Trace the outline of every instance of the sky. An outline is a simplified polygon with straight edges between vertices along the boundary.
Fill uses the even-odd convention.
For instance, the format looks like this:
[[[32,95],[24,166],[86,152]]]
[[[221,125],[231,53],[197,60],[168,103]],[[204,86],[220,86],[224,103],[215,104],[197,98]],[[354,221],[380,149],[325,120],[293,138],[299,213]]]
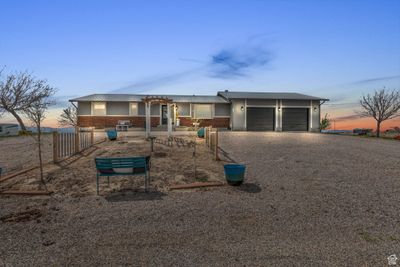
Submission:
[[[246,91],[297,92],[331,99],[322,106],[322,115],[328,113],[330,118],[335,120],[335,129],[350,129],[358,127],[375,128],[373,120],[357,118],[360,97],[383,87],[400,90],[400,0],[376,0],[272,1],[251,0],[243,1],[173,1],[123,1],[42,1],[0,0],[0,66],[7,73],[18,71],[29,71],[38,78],[47,80],[50,84],[58,89],[56,98],[59,103],[51,109],[45,124],[54,127],[62,108],[66,106],[68,99],[93,93],[190,94],[215,94],[219,90]],[[383,123],[383,129],[400,125],[400,118]],[[4,116],[0,121],[5,122],[14,121],[10,116]]]

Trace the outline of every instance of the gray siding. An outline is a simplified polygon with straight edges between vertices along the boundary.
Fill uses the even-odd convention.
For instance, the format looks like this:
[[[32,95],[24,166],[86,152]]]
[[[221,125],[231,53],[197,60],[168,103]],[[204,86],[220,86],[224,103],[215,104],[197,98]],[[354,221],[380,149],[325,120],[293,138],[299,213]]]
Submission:
[[[310,107],[310,100],[282,100],[282,105],[285,107],[291,107],[289,106],[298,107]]]
[[[268,99],[247,99],[247,105],[250,106],[254,105],[255,106],[275,106],[276,104],[276,100]]]
[[[107,115],[113,115],[128,116],[129,114],[129,102],[107,102]]]
[[[154,116],[159,116],[160,114],[160,105],[158,104],[152,104],[151,107],[151,115]],[[138,105],[138,115],[141,116],[145,116],[145,103],[141,102],[139,102]]]
[[[160,115],[160,104],[152,104],[151,107],[151,115],[153,116]]]
[[[246,130],[245,109],[245,100],[243,99],[234,99],[236,100],[232,100],[232,114],[232,126],[231,126],[233,130]],[[243,112],[241,109],[242,105],[243,107]]]
[[[215,104],[215,116],[225,116],[229,117],[231,112],[230,107],[232,105],[228,104]]]
[[[138,114],[139,116],[143,115],[144,117],[145,113],[145,103],[141,102],[139,102],[138,105]]]
[[[80,115],[91,115],[91,102],[79,102],[78,105],[78,109],[77,114]]]
[[[178,106],[178,110],[179,116],[190,116],[190,103],[178,103],[177,106]]]
[[[320,110],[319,101],[313,101],[312,104],[313,108],[310,110],[311,114],[312,124],[310,128],[311,131],[320,131]],[[318,109],[314,110],[314,108],[315,107]]]

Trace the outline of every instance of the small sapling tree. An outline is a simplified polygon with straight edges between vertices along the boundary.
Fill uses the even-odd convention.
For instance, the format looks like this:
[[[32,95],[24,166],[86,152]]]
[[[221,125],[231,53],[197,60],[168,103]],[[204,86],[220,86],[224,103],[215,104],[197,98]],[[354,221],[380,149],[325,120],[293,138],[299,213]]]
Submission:
[[[36,139],[38,148],[38,153],[40,173],[40,180],[46,191],[48,191],[44,177],[43,171],[42,148],[42,123],[46,116],[46,112],[50,105],[51,105],[55,102],[50,98],[55,94],[55,89],[51,87],[44,81],[39,81],[41,82],[37,82],[35,86],[40,87],[41,94],[42,96],[36,98],[36,101],[32,102],[30,106],[25,108],[24,112],[28,118],[34,125],[37,131]]]

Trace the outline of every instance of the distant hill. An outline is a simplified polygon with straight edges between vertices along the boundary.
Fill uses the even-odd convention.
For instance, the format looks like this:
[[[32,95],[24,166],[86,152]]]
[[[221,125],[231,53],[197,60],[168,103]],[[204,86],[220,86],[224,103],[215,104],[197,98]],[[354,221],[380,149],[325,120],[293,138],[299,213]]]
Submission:
[[[70,127],[64,128],[60,128],[46,127],[42,127],[42,132],[47,133],[48,133],[56,131],[63,133],[72,133],[74,132],[74,128]],[[37,132],[37,129],[34,127],[27,127],[27,129],[28,131]]]

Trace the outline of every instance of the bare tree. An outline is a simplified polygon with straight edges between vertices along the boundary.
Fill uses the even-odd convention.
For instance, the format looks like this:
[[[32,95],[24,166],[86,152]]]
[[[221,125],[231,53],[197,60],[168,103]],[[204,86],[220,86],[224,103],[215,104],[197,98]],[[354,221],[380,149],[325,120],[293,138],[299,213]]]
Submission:
[[[363,111],[359,114],[364,117],[373,117],[377,123],[376,136],[379,137],[380,133],[381,123],[387,120],[400,116],[400,91],[396,90],[389,91],[384,88],[380,90],[375,91],[373,95],[368,94],[360,99],[360,104],[363,109]]]
[[[26,127],[20,115],[35,102],[40,101],[41,98],[47,98],[47,93],[42,84],[46,84],[46,81],[42,80],[37,80],[30,74],[26,72],[19,72],[21,73],[11,74],[0,80],[0,114],[6,112],[10,113],[18,122],[20,126],[22,131],[26,131]],[[0,71],[0,79],[1,77],[2,71]]]
[[[51,87],[45,82],[41,82],[36,84],[40,90],[38,91],[42,94],[47,96],[45,97],[40,97],[32,96],[37,100],[28,107],[24,109],[24,112],[29,119],[35,126],[37,130],[37,138],[38,152],[40,172],[40,179],[47,192],[47,187],[44,178],[43,170],[42,149],[42,131],[41,129],[43,120],[46,118],[46,112],[50,105],[51,105],[55,102],[49,98],[55,94],[55,89]]]
[[[63,111],[59,118],[58,123],[62,126],[68,126],[77,127],[78,125],[77,109],[75,106],[71,105],[65,109],[63,109]]]

